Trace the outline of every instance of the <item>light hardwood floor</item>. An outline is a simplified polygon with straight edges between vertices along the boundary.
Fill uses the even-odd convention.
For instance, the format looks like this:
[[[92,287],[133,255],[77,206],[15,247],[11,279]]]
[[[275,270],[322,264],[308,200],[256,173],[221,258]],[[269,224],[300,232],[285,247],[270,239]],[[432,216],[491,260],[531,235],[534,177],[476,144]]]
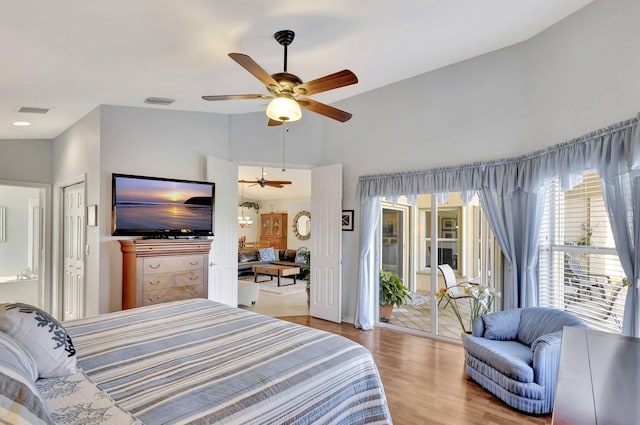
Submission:
[[[518,424],[547,425],[551,424],[551,416],[530,416],[519,413],[506,405],[466,377],[464,370],[464,352],[460,345],[440,341],[383,328],[377,328],[371,331],[361,331],[349,323],[338,324],[305,316],[288,316],[281,319],[338,334],[361,344],[371,352],[378,367],[385,390],[391,414],[395,425],[514,425]]]

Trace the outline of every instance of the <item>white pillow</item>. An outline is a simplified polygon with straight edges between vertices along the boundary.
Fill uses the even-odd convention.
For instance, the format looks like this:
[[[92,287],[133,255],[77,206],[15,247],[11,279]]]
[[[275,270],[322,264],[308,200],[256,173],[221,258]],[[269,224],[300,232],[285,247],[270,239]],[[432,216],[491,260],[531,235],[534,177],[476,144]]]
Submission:
[[[47,409],[34,384],[38,376],[38,371],[35,361],[27,350],[20,343],[4,332],[0,332],[0,423],[52,424]]]
[[[0,304],[0,330],[8,334],[20,342],[29,352],[35,361],[41,378],[72,375],[76,369],[76,353],[71,339],[67,332],[57,320],[39,308],[27,304],[17,303]]]

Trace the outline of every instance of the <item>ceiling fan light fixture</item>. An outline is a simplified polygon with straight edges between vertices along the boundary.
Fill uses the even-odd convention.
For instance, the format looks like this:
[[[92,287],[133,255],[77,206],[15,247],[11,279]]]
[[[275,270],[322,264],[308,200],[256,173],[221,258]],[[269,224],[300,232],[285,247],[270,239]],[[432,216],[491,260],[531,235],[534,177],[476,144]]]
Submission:
[[[300,119],[302,115],[300,106],[296,100],[289,94],[280,94],[270,101],[265,114],[271,119],[276,121],[287,122],[296,121]]]

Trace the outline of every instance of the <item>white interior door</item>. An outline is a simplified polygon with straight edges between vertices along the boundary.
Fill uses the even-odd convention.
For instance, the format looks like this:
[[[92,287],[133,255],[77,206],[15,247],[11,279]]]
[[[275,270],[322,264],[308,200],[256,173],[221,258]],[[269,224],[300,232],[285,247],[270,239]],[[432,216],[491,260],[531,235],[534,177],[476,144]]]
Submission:
[[[84,182],[68,186],[63,189],[64,209],[63,214],[64,218],[63,229],[64,258],[63,263],[64,270],[63,283],[63,320],[70,320],[84,317],[84,263],[85,211],[85,186]]]
[[[341,262],[342,244],[341,223],[342,201],[342,164],[313,168],[311,172],[311,233],[313,237],[313,247],[311,251],[311,269],[310,316],[341,323],[341,300],[342,278]]]
[[[238,194],[238,168],[236,164],[213,156],[207,156],[207,180],[215,183],[214,227],[214,239],[209,257],[209,264],[208,295],[209,299],[237,307],[237,283],[238,227],[237,216]]]

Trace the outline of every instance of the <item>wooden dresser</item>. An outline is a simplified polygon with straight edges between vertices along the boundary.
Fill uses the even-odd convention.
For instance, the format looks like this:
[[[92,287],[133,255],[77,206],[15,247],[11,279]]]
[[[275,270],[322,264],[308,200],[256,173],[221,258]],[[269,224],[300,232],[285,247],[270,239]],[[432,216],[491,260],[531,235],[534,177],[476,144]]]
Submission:
[[[287,213],[272,213],[268,214],[260,214],[260,243],[268,242],[270,247],[274,247],[276,249],[287,249],[287,231],[288,227],[287,218]]]
[[[182,240],[164,240],[150,239],[148,240],[120,240],[121,250],[123,254],[122,295],[122,308],[125,309],[171,301],[195,298],[208,298],[208,256],[211,246],[212,240],[204,239]]]

